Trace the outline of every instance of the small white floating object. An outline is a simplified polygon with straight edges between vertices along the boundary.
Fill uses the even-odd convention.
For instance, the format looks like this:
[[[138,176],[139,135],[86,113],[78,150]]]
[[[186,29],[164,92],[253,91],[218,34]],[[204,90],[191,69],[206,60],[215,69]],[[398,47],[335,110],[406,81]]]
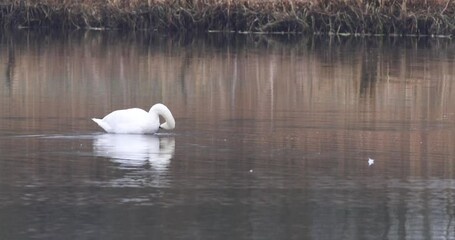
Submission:
[[[249,172],[252,173],[253,171],[253,169],[250,169]]]
[[[370,166],[374,164],[374,159],[370,158],[368,160],[368,165]]]

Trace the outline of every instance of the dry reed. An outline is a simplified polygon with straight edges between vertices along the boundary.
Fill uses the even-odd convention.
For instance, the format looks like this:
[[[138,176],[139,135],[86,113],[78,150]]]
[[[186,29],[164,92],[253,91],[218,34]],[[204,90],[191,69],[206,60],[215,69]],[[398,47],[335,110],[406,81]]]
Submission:
[[[158,31],[224,31],[247,32],[281,32],[292,33],[353,34],[442,35],[451,36],[455,31],[455,4],[450,0],[421,0],[417,1],[401,0],[282,0],[269,1],[249,0],[132,0],[80,0],[76,1],[66,0],[12,0],[0,2],[0,24],[5,28],[41,28],[72,29],[76,28],[137,30],[142,29]]]

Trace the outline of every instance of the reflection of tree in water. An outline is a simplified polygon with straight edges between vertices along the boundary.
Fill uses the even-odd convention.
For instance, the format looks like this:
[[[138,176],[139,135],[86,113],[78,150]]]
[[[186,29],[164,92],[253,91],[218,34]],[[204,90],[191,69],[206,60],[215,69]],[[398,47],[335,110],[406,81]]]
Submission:
[[[453,122],[434,120],[434,129],[426,125],[423,132],[416,130],[423,121],[437,119],[450,109],[454,95],[451,70],[453,54],[444,55],[425,65],[418,62],[415,54],[447,54],[433,49],[398,50],[397,46],[385,43],[374,44],[363,38],[326,42],[316,38],[310,42],[296,41],[290,47],[275,41],[249,43],[231,39],[230,45],[215,38],[173,43],[166,39],[112,38],[99,32],[89,32],[85,41],[81,36],[69,37],[62,44],[53,37],[48,45],[44,38],[26,37],[15,39],[16,67],[14,89],[21,90],[5,100],[12,112],[2,111],[2,116],[27,116],[15,127],[42,131],[55,122],[39,124],[36,120],[55,116],[64,128],[70,118],[81,118],[80,129],[99,131],[86,116],[127,105],[149,107],[150,101],[161,100],[171,102],[181,120],[180,131],[187,135],[174,161],[175,141],[171,138],[149,136],[95,135],[92,155],[101,157],[94,170],[92,161],[78,162],[73,171],[88,170],[87,180],[95,178],[102,182],[80,193],[79,185],[69,189],[71,199],[58,196],[61,188],[42,187],[45,199],[65,200],[63,207],[77,200],[98,207],[105,201],[111,204],[98,212],[111,214],[118,225],[131,226],[132,222],[148,228],[188,232],[188,222],[192,222],[196,232],[229,225],[236,230],[231,239],[238,239],[254,230],[252,238],[280,239],[301,236],[317,239],[335,239],[344,234],[366,239],[384,234],[384,238],[410,238],[447,224],[448,238],[453,237],[453,213],[450,200],[453,193],[453,138],[443,127]],[[132,206],[139,212],[141,203],[154,204],[158,219],[176,219],[177,223],[157,224],[141,217],[143,213],[132,214]],[[414,78],[407,66],[413,63],[428,67],[435,87],[431,88]],[[33,162],[35,176],[41,176],[43,166],[50,175],[58,168],[64,174],[75,160],[56,165]],[[60,157],[55,150],[42,152],[46,144],[32,142],[26,148],[36,147],[37,156],[41,157],[48,153]],[[369,151],[379,153],[374,168],[364,168]],[[408,86],[416,90],[409,99],[402,93]],[[8,139],[2,150],[19,141]],[[57,68],[62,58],[70,68]],[[46,226],[61,226],[61,222],[46,222]],[[131,207],[114,207],[118,201]],[[14,187],[3,191],[12,191],[12,197],[19,188]],[[58,176],[43,175],[54,182]],[[10,55],[5,52],[3,62],[7,63]],[[121,62],[124,69],[121,76],[118,66]],[[34,202],[39,210],[44,202]],[[391,72],[389,82],[382,79]],[[71,178],[81,184],[75,173]],[[211,149],[192,146],[216,146]],[[20,46],[31,46],[26,52]],[[367,97],[359,101],[359,94]],[[29,195],[30,188],[22,190]],[[381,68],[391,66],[387,72]],[[151,49],[144,54],[147,45]],[[437,176],[445,176],[439,182]],[[29,50],[46,48],[35,52]]]
[[[8,44],[8,60],[6,65],[5,78],[5,82],[7,89],[11,89],[12,83],[12,82],[14,78],[15,60],[15,54],[13,40],[11,39],[9,39]]]
[[[360,96],[373,96],[374,92],[374,88],[377,81],[378,67],[378,53],[377,48],[373,48],[369,46],[364,46],[362,54],[361,70],[360,79],[360,88],[359,90]]]

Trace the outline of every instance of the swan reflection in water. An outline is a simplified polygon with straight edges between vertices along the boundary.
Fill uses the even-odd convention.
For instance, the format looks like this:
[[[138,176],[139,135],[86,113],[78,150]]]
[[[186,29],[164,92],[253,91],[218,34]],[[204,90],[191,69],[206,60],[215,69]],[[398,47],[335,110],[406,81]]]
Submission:
[[[112,161],[118,163],[122,167],[134,167],[149,166],[154,169],[160,171],[165,171],[170,163],[170,161],[174,154],[175,148],[175,141],[174,137],[159,137],[155,135],[142,135],[120,134],[103,134],[95,137],[93,145],[93,152],[98,156],[111,158]]]

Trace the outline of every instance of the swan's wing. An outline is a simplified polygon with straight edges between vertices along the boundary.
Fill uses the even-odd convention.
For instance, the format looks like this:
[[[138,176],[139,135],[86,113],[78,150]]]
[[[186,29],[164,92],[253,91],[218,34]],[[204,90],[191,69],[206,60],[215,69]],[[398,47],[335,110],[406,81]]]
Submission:
[[[132,109],[117,110],[110,113],[103,118],[104,121],[111,123],[121,124],[134,122],[145,117],[147,113],[143,110],[138,108],[130,108]]]
[[[103,118],[103,121],[107,123],[112,129],[111,132],[122,133],[147,133],[152,132],[157,130],[159,125],[159,120],[157,116],[155,117],[142,109],[136,108],[131,109],[117,110],[109,114]]]

